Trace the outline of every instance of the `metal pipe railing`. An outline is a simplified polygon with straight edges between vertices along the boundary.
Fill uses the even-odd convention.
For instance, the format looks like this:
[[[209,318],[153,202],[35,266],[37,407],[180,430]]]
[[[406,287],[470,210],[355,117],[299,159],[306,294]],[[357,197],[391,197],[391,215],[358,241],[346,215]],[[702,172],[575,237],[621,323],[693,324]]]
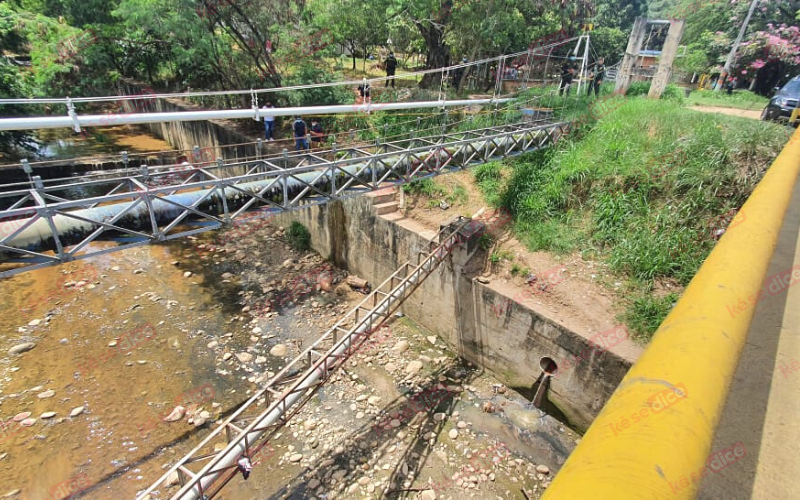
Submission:
[[[374,111],[415,109],[420,108],[435,108],[491,104],[509,102],[509,98],[497,99],[451,100],[338,105],[293,107],[287,108],[273,108],[266,110],[256,108],[246,109],[211,110],[152,113],[128,113],[115,115],[114,125],[123,125],[227,119],[241,119],[245,118],[256,119],[265,115],[282,116],[363,113]],[[0,119],[0,130],[31,130],[51,128],[70,128],[102,125],[108,121],[109,114],[95,115],[53,116],[13,118]]]
[[[701,482],[681,483],[680,479],[692,477],[704,468],[755,310],[753,298],[759,296],[800,169],[800,133],[799,129],[780,154],[697,273],[672,311],[666,318],[643,354],[630,370],[545,493],[544,500],[579,499],[693,499]],[[743,300],[747,307],[737,309],[737,314],[730,314],[730,305],[737,307]],[[676,492],[669,484],[679,484],[683,487]]]

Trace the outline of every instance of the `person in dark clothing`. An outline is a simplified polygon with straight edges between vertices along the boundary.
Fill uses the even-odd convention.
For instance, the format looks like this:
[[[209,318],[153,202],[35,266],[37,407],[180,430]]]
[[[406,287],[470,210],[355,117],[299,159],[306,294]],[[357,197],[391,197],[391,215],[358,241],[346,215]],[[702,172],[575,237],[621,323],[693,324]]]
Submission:
[[[305,122],[298,116],[297,116],[293,125],[294,135],[296,142],[296,151],[300,151],[302,147],[302,149],[309,150],[309,145],[307,139],[307,126]]]
[[[359,93],[362,99],[362,104],[371,104],[371,95],[370,97],[371,90],[370,85],[366,78],[364,78],[362,85],[358,87]]]
[[[496,67],[493,65],[490,67],[488,83],[484,92],[488,92],[489,89],[496,86],[497,82],[497,71]]]
[[[560,97],[565,91],[568,97],[569,93],[573,79],[574,69],[569,62],[565,62],[561,68],[561,80],[559,88],[559,93]]]
[[[321,148],[323,139],[323,133],[322,128],[318,120],[313,119],[311,129],[311,140],[313,148],[311,149]]]
[[[735,77],[729,77],[727,81],[726,87],[726,91],[728,95],[732,95],[733,90],[736,88],[737,82],[737,78]]]
[[[595,92],[596,97],[599,96],[599,90],[605,75],[606,68],[604,64],[604,58],[600,57],[593,67],[591,71],[589,79],[589,83],[587,95],[591,95],[593,87]]]
[[[398,62],[393,53],[390,53],[385,63],[387,77],[393,77],[395,73]],[[395,81],[393,78],[386,81],[386,87],[388,87],[390,83],[393,88],[395,88]]]

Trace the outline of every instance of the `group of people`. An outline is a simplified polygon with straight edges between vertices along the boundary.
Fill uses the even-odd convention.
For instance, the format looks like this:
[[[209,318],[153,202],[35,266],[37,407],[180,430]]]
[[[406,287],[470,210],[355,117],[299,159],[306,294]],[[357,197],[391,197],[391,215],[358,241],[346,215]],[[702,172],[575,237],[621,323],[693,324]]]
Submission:
[[[589,67],[589,74],[587,90],[587,95],[591,95],[593,89],[596,97],[599,96],[599,90],[602,82],[605,78],[606,69],[603,57],[599,57],[597,61]],[[577,69],[572,64],[570,60],[566,60],[561,68],[561,79],[559,87],[559,96],[564,94],[568,95]]]
[[[293,126],[294,137],[297,151],[311,149],[308,138],[315,149],[320,148],[324,138],[323,130],[320,123],[316,118],[311,120],[310,130],[305,121],[299,116],[295,116],[295,120]],[[275,119],[275,115],[264,114],[265,134],[266,141],[274,141]],[[261,109],[268,110],[276,108],[271,102],[267,102]]]

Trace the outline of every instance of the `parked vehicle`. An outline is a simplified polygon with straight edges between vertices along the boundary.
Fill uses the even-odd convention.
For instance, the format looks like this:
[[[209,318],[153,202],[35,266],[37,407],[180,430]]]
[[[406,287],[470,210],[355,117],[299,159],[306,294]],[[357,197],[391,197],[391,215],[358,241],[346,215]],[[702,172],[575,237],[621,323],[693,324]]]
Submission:
[[[762,112],[761,119],[770,121],[783,120],[789,120],[793,112],[798,108],[800,101],[800,76],[796,76],[780,89],[776,88],[776,93]],[[800,122],[800,119],[796,119],[793,126],[797,126]]]

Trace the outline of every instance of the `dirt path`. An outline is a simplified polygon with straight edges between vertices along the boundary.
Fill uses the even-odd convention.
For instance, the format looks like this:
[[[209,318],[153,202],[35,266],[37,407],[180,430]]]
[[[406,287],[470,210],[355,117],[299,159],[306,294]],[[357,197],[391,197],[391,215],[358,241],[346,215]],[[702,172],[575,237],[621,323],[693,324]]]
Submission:
[[[747,110],[731,108],[707,106],[702,106],[696,105],[689,108],[698,111],[708,113],[717,113],[729,115],[754,119],[759,120],[761,115],[761,110]]]

